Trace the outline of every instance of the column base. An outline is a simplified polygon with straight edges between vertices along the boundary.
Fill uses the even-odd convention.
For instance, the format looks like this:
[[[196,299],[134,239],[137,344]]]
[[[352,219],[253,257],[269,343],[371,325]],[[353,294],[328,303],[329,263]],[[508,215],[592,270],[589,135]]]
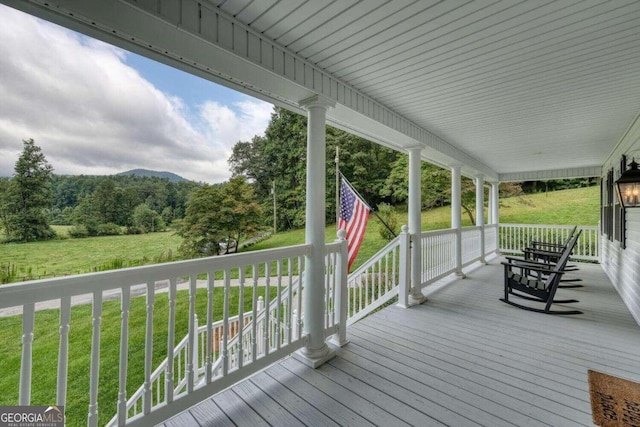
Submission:
[[[421,293],[417,296],[416,296],[412,294],[409,295],[408,302],[409,306],[418,305],[428,301],[428,298]]]
[[[465,279],[467,276],[461,271],[457,271],[459,272],[455,272],[456,277],[460,279]]]
[[[335,349],[331,348],[325,343],[323,347],[319,349],[315,350],[310,350],[305,347],[293,353],[293,357],[297,360],[314,369],[318,368],[320,366],[329,360],[335,357],[336,353]]]

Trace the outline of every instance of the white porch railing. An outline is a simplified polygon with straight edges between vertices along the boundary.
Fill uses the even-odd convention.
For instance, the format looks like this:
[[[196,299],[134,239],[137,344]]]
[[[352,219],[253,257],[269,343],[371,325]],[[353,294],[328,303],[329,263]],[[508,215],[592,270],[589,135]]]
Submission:
[[[65,406],[68,381],[69,329],[72,298],[90,293],[92,297],[92,334],[90,350],[90,375],[88,417],[87,424],[93,426],[106,424],[105,413],[99,419],[98,404],[101,354],[101,328],[103,303],[108,297],[120,300],[120,357],[118,375],[117,415],[110,421],[116,425],[147,425],[161,421],[216,392],[261,369],[304,345],[308,337],[302,332],[302,302],[306,292],[299,284],[309,244],[283,248],[53,279],[42,280],[3,286],[0,309],[22,306],[23,335],[19,398],[18,405],[30,405],[31,397],[34,335],[42,331],[34,329],[36,304],[54,300],[60,307],[57,389],[56,404]],[[325,330],[327,334],[344,334],[346,287],[346,270],[342,266],[347,242],[339,241],[327,246],[325,292]],[[144,384],[127,399],[130,346],[140,347],[142,343],[133,343],[129,335],[130,322],[147,323],[144,335]],[[139,288],[142,282],[146,295],[146,311],[143,319],[131,317],[132,289]],[[168,323],[160,330],[154,318],[158,314],[160,288],[164,282],[167,289],[165,300]],[[196,299],[206,298],[206,324],[199,327],[196,315]],[[161,333],[167,336],[165,349],[154,347],[154,336]],[[166,355],[166,359],[153,370],[153,357],[160,352]],[[176,330],[188,328],[188,334],[176,345]],[[224,295],[223,307],[214,307],[214,293]],[[176,310],[179,299],[188,306],[188,313],[181,313]],[[237,288],[237,301],[231,301],[231,288]],[[196,295],[198,286],[206,288],[206,295]],[[178,287],[186,287],[189,293],[178,293]],[[245,299],[251,300],[249,312],[245,308]],[[264,304],[260,303],[259,292],[264,294]]]
[[[348,315],[347,326],[363,318],[397,295],[401,271],[401,257],[406,260],[407,254],[401,254],[400,236],[397,236],[371,258],[348,276]]]
[[[549,225],[527,224],[504,224],[500,224],[499,242],[500,252],[509,253],[522,253],[523,248],[530,246],[530,241],[544,241],[559,244],[566,243],[573,226]],[[600,239],[600,234],[598,226],[579,226],[578,228],[582,233],[574,249],[572,256],[573,259],[592,261],[599,261]]]
[[[426,286],[456,272],[455,252],[456,248],[456,229],[446,229],[421,233],[422,272],[421,277],[421,287]],[[482,259],[498,250],[496,237],[498,225],[486,225],[482,227],[468,227],[462,228],[461,235],[462,259],[462,267],[467,266]],[[484,228],[485,238],[484,248],[481,248],[481,234]]]
[[[462,267],[467,266],[476,261],[481,259],[483,247],[481,249],[481,239],[482,227],[475,226],[471,227],[463,227],[461,232],[462,246]]]
[[[422,264],[421,285],[423,286],[438,280],[450,274],[455,271],[456,230],[451,229],[423,232],[421,235],[420,244],[422,256]]]

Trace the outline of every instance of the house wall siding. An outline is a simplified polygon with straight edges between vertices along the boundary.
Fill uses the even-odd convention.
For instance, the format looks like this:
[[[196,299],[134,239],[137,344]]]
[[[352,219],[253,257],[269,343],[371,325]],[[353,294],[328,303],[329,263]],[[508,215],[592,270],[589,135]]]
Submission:
[[[604,235],[602,239],[602,266],[611,281],[638,324],[640,325],[640,209],[636,208],[626,209],[626,245],[624,249],[621,243],[614,239],[610,240]],[[602,179],[606,179],[606,172],[613,167],[616,180],[620,175],[620,157],[626,154],[628,163],[633,156],[640,161],[640,118],[637,117],[606,162],[603,166]],[[614,228],[620,225],[614,224]]]

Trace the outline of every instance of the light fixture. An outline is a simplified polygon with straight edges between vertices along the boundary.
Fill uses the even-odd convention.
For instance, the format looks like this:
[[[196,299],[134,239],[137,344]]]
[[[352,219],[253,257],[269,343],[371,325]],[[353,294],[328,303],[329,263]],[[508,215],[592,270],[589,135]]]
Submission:
[[[617,193],[619,202],[624,208],[635,207],[640,207],[640,170],[638,169],[638,165],[633,158],[628,170],[625,170],[616,182]]]

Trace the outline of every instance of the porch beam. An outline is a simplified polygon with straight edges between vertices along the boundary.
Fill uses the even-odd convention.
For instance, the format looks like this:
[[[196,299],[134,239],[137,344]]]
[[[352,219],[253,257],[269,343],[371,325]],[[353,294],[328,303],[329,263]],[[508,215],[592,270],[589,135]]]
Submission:
[[[409,305],[418,304],[426,301],[426,297],[422,294],[421,271],[422,273],[421,227],[421,146],[408,148],[409,156],[409,191],[408,214],[409,230],[411,242],[411,250],[410,254],[411,264],[411,292],[409,300]]]
[[[298,358],[304,363],[314,368],[318,367],[336,355],[325,342],[324,329],[324,323],[325,231],[326,164],[326,118],[327,110],[335,106],[334,102],[318,94],[299,103],[306,109],[308,117],[307,132],[307,167],[306,190],[306,213],[305,242],[312,246],[305,260],[304,311],[304,333],[308,335],[307,345],[298,352]]]
[[[595,166],[572,168],[549,170],[530,171],[506,173],[502,173],[498,175],[498,182],[510,182],[529,181],[553,179],[585,178],[602,176],[602,166],[595,165]]]
[[[461,209],[462,205],[461,200],[461,173],[462,165],[458,164],[450,165],[451,171],[451,228],[456,231],[455,250],[455,274],[459,277],[464,279],[465,276],[462,271],[462,244],[461,221]]]

